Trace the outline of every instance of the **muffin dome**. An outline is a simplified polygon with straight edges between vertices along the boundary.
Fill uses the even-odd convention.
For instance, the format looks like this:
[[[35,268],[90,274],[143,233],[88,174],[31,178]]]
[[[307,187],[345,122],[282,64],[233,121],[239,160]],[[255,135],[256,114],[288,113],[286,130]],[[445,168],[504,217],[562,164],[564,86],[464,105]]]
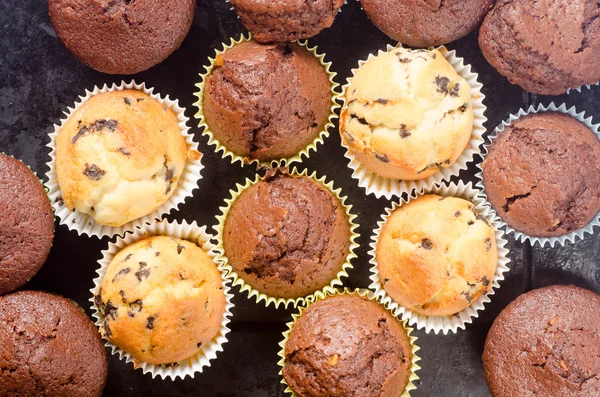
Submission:
[[[351,397],[355,396],[368,397],[399,397],[408,385],[412,364],[412,347],[406,332],[401,323],[379,304],[357,295],[341,295],[320,300],[308,307],[296,321],[285,345],[285,362],[282,373],[285,380],[299,397]]]
[[[109,265],[95,296],[96,304],[103,318],[103,324],[100,330],[103,337],[133,356],[137,361],[153,364],[171,364],[193,356],[203,345],[212,340],[218,335],[225,311],[226,301],[221,274],[212,260],[200,247],[187,241],[164,236],[156,236],[136,242],[117,253]]]
[[[522,295],[506,307],[495,320],[488,334],[483,355],[484,373],[493,397],[531,396],[558,397],[570,396],[591,397],[600,395],[600,359],[600,323],[598,315],[600,311],[600,295],[578,287],[557,285],[535,290]]]
[[[349,252],[351,232],[349,220],[344,208],[335,196],[322,185],[308,177],[292,176],[273,170],[263,179],[242,192],[233,204],[226,217],[223,233],[223,244],[226,257],[239,276],[255,289],[270,296],[281,298],[296,298],[305,296],[329,285],[342,269]]]
[[[474,205],[466,200],[454,197],[446,197],[430,194],[418,198],[402,206],[392,213],[383,226],[376,249],[377,268],[385,291],[399,304],[416,313],[428,316],[447,316],[455,314],[465,309],[490,289],[497,265],[498,257],[495,235],[495,230],[486,218],[474,212]]]
[[[195,14],[196,0],[145,0],[141,1],[119,0],[104,1],[98,0],[48,0],[49,15],[58,36],[68,50],[82,62],[99,71],[112,74],[134,74],[145,70],[163,61],[180,46],[189,31]]]
[[[216,139],[230,151],[251,160],[269,161],[294,156],[316,139],[328,122],[332,104],[331,87],[327,73],[316,57],[304,48],[294,44],[262,45],[252,41],[236,45],[218,57],[213,72],[206,78],[203,99],[203,109],[206,122]]]
[[[230,0],[246,28],[252,33],[254,38],[260,42],[284,42],[310,38],[332,25],[339,9],[343,4],[345,0],[286,0],[282,1],[264,0]]]
[[[496,0],[361,0],[361,4],[369,17],[375,25],[390,37],[406,45],[414,47],[427,47],[445,44],[458,39],[468,34],[479,25],[489,10],[493,7]]]
[[[454,69],[437,50],[414,50],[398,48],[370,59],[357,70],[346,90],[345,106],[341,115],[340,128],[343,141],[357,160],[372,172],[383,177],[404,180],[417,180],[424,179],[449,166],[461,155],[470,140],[473,127],[474,116],[471,101],[470,85]]]
[[[600,9],[596,0],[499,0],[494,8],[486,17],[480,30],[479,43],[483,54],[490,64],[494,67],[511,82],[531,92],[544,95],[559,95],[565,93],[568,89],[598,82],[600,78],[600,70],[597,59],[600,48]]]
[[[22,162],[0,152],[0,295],[17,289],[22,286],[32,278],[44,264],[51,248],[54,235],[54,217],[50,201],[42,184],[33,172]]]
[[[101,397],[108,373],[106,352],[96,329],[80,307],[68,299],[42,292],[32,291],[22,291],[0,297],[0,366],[2,375],[0,379],[0,396],[58,396],[81,397]]]
[[[187,145],[174,112],[141,91],[127,90],[103,93],[93,96],[70,117],[58,133],[56,144],[56,173],[65,204],[70,210],[90,214],[99,225],[119,226],[153,212],[163,204],[173,194],[186,163]]]
[[[528,235],[539,237],[554,237],[564,235],[586,226],[600,212],[600,141],[591,129],[570,115],[551,112],[544,112],[526,116],[515,121],[494,140],[482,165],[485,191],[493,208],[504,221],[515,229]]]

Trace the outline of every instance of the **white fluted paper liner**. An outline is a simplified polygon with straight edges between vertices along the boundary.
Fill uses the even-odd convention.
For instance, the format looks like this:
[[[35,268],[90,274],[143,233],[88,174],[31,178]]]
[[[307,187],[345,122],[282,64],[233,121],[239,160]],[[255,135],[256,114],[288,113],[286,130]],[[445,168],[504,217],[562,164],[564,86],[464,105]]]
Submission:
[[[133,79],[129,84],[122,81],[120,85],[113,84],[110,88],[106,84],[100,88],[96,86],[92,91],[86,90],[85,96],[80,96],[78,101],[72,107],[68,107],[60,123],[54,125],[54,130],[50,135],[50,142],[47,146],[50,150],[50,156],[51,160],[47,163],[49,170],[46,174],[48,181],[46,185],[49,191],[49,196],[56,215],[59,219],[59,223],[67,226],[70,230],[74,230],[81,235],[95,236],[99,238],[106,236],[112,237],[116,235],[123,236],[125,232],[129,231],[158,219],[174,210],[188,198],[192,196],[193,189],[197,189],[203,167],[201,163],[201,154],[198,150],[198,143],[193,141],[193,135],[186,124],[189,120],[184,113],[186,109],[180,106],[178,101],[154,93],[154,88],[147,88],[145,83],[137,84]],[[172,195],[154,212],[118,227],[107,226],[98,224],[91,215],[72,211],[64,205],[61,192],[56,173],[56,139],[61,129],[69,118],[86,102],[93,96],[103,93],[126,90],[130,89],[141,91],[162,104],[172,109],[176,115],[180,128],[188,147],[188,154],[183,172]]]
[[[591,89],[592,86],[598,86],[600,85],[600,81],[592,84],[588,84],[581,86],[577,88],[568,89],[566,93],[569,94],[574,91],[581,93],[583,88]]]
[[[329,130],[334,126],[334,121],[338,118],[337,111],[340,106],[338,102],[340,95],[338,87],[340,86],[334,79],[337,74],[331,70],[332,63],[324,61],[326,54],[319,54],[317,46],[310,47],[306,40],[301,40],[292,42],[304,48],[316,58],[323,67],[328,76],[330,84],[331,102],[331,107],[328,121],[313,141],[295,155],[287,158],[274,159],[269,161],[262,161],[239,155],[232,152],[216,138],[207,123],[204,113],[204,88],[207,78],[213,71],[215,67],[217,57],[223,54],[235,46],[248,41],[252,40],[252,34],[242,35],[237,40],[232,37],[229,44],[222,43],[223,50],[216,50],[214,57],[209,57],[209,65],[205,67],[205,72],[200,74],[200,82],[195,85],[198,90],[193,94],[198,98],[194,105],[198,110],[194,117],[199,121],[199,127],[203,130],[202,134],[208,137],[208,145],[215,145],[215,152],[220,154],[225,159],[229,158],[232,164],[239,162],[242,166],[247,165],[256,164],[260,166],[273,167],[284,167],[294,163],[301,162],[303,157],[308,158],[313,151],[316,152],[319,145],[323,145],[324,141],[330,134]]]
[[[138,241],[153,236],[166,236],[186,240],[198,245],[211,257],[216,266],[220,267],[215,246],[211,241],[214,237],[206,232],[206,226],[199,227],[195,221],[191,224],[184,222],[180,224],[176,222],[161,221],[147,224],[131,233],[126,233],[125,237],[119,236],[115,242],[109,242],[108,248],[102,251],[102,257],[99,261],[100,268],[96,271],[98,275],[94,280],[94,287],[89,291],[93,294],[90,299],[96,326],[100,329],[102,325],[103,317],[96,306],[94,298],[110,263],[118,252]],[[205,367],[210,366],[210,361],[215,359],[218,352],[223,351],[223,344],[227,342],[227,335],[230,331],[228,325],[231,320],[233,304],[232,300],[233,296],[230,291],[230,282],[226,278],[226,273],[219,268],[223,280],[222,284],[224,293],[226,297],[226,305],[219,333],[214,339],[203,345],[195,355],[179,362],[175,365],[158,365],[141,362],[137,362],[130,354],[108,341],[104,344],[111,349],[112,354],[117,354],[119,358],[129,363],[133,363],[136,368],[141,368],[144,374],[150,373],[153,378],[157,377],[174,380],[178,378],[194,377],[195,373],[201,373]]]
[[[238,274],[229,262],[225,252],[223,239],[225,223],[229,212],[237,198],[247,189],[258,182],[263,179],[258,175],[253,180],[247,178],[244,184],[236,184],[236,188],[229,191],[230,198],[225,199],[225,205],[220,207],[221,215],[216,216],[218,223],[215,227],[217,233],[216,237],[217,245],[215,249],[219,254],[219,261],[222,262],[222,267],[227,273],[227,277],[232,280],[232,286],[240,286],[240,292],[244,292],[248,294],[249,299],[254,298],[257,303],[264,302],[267,307],[272,304],[277,308],[282,304],[286,309],[290,306],[295,307],[304,303],[314,293],[304,297],[292,298],[280,298],[269,296],[257,290],[248,284]],[[355,251],[359,246],[358,242],[359,235],[357,231],[359,225],[354,222],[357,216],[351,213],[352,205],[346,203],[348,196],[343,196],[341,188],[335,189],[333,185],[333,181],[326,183],[326,177],[317,178],[316,171],[309,175],[307,170],[300,172],[294,168],[288,174],[292,176],[302,176],[313,179],[329,191],[337,199],[344,209],[348,218],[349,228],[351,233],[349,251],[343,264],[341,269],[330,283],[320,291],[332,292],[336,287],[344,285],[340,278],[348,277],[348,271],[353,268],[351,261],[358,257]]]
[[[278,344],[281,348],[278,354],[280,359],[278,365],[280,368],[279,374],[281,378],[281,384],[286,386],[285,392],[291,395],[291,397],[298,397],[291,387],[288,385],[283,376],[283,369],[285,365],[285,347],[296,321],[301,317],[304,311],[313,304],[328,297],[332,296],[350,294],[355,294],[377,302],[382,305],[385,309],[390,311],[394,318],[401,322],[405,330],[412,348],[412,358],[411,373],[409,376],[408,383],[400,397],[410,397],[410,392],[417,388],[415,384],[419,379],[419,376],[415,373],[422,368],[416,363],[422,359],[416,353],[421,349],[416,343],[417,337],[412,335],[413,329],[409,327],[406,320],[402,320],[390,309],[389,305],[382,302],[380,297],[376,296],[372,291],[365,289],[357,289],[353,290],[345,288],[343,289],[333,289],[329,291],[321,291],[308,298],[303,305],[299,307],[299,313],[292,313],[292,321],[287,324],[288,328],[283,334],[284,340]]]
[[[481,189],[482,197],[486,200],[485,205],[508,234],[514,233],[515,239],[522,242],[530,241],[531,245],[539,244],[542,247],[548,246],[553,247],[557,245],[564,246],[566,242],[574,243],[579,239],[583,239],[586,234],[593,234],[594,227],[600,227],[600,214],[597,214],[585,227],[562,236],[556,237],[538,237],[530,236],[513,228],[501,219],[499,215],[493,210],[485,192],[485,183],[483,179],[483,174],[482,163],[477,164],[478,172],[475,177],[478,179],[476,186]],[[521,109],[515,114],[511,114],[509,118],[496,127],[484,144],[482,150],[482,155],[484,162],[488,152],[488,149],[493,143],[498,136],[502,132],[515,121],[524,116],[548,111],[553,112],[558,112],[570,115],[589,127],[596,135],[600,140],[600,123],[594,124],[591,116],[586,118],[585,112],[578,112],[574,106],[567,108],[566,104],[562,104],[558,107],[552,102],[547,106],[540,104],[536,107],[530,106],[527,110]]]
[[[474,156],[480,153],[480,147],[484,142],[483,136],[486,131],[484,124],[487,120],[485,115],[486,107],[483,102],[485,97],[481,91],[483,85],[477,81],[478,74],[471,71],[471,65],[465,65],[463,58],[457,56],[455,50],[450,51],[444,46],[436,47],[462,78],[467,81],[471,89],[474,118],[473,129],[470,140],[465,149],[455,162],[448,167],[442,169],[433,175],[423,180],[409,181],[385,178],[372,172],[357,160],[342,139],[342,145],[346,150],[345,157],[350,160],[349,166],[353,171],[352,177],[358,181],[358,185],[366,190],[366,194],[374,194],[377,198],[385,197],[389,199],[395,196],[400,196],[404,193],[410,193],[414,191],[428,190],[448,180],[453,176],[458,176],[461,170],[466,170],[469,163],[474,162]],[[392,51],[401,46],[400,42],[397,46],[388,45],[385,51],[379,50],[377,54],[370,54],[366,60],[360,60],[358,68],[352,70],[352,77],[348,78],[347,82],[342,88],[343,109],[347,106],[346,99],[346,92],[356,72],[369,60],[386,52]]]
[[[508,265],[511,261],[508,257],[509,251],[506,247],[507,243],[503,231],[478,191],[472,187],[471,183],[465,184],[462,180],[458,183],[442,184],[441,186],[419,193],[414,193],[406,199],[402,198],[401,203],[393,202],[392,207],[388,207],[377,225],[372,237],[370,254],[371,274],[370,278],[372,282],[369,288],[375,291],[376,295],[381,297],[383,303],[387,304],[394,313],[407,320],[410,326],[416,326],[418,330],[425,329],[426,334],[432,331],[436,334],[441,332],[445,335],[449,333],[455,333],[460,329],[465,329],[466,325],[470,323],[479,316],[478,312],[484,310],[484,305],[490,301],[490,296],[494,294],[496,289],[500,287],[499,282],[504,280],[504,274],[509,271]],[[382,228],[391,214],[400,207],[419,197],[430,193],[445,196],[462,198],[470,201],[475,205],[474,210],[477,214],[485,216],[495,229],[495,236],[498,255],[497,267],[491,287],[487,293],[482,295],[466,309],[454,315],[448,316],[425,316],[414,312],[402,306],[393,300],[386,292],[381,282],[376,255],[377,246]]]

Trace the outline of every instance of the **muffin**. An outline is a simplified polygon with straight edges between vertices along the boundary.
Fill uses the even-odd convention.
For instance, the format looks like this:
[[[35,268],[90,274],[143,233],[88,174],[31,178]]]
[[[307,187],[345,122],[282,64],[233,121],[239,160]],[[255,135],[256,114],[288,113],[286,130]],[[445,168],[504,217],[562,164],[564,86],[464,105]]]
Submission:
[[[590,291],[574,286],[551,286],[533,291],[522,295],[504,309],[494,322],[488,334],[483,355],[484,371],[491,393],[495,397],[531,396],[558,397],[570,396],[591,397],[600,395],[600,359],[600,323],[598,315],[600,311],[600,296]]]
[[[22,291],[0,297],[0,343],[2,347],[0,355],[0,396],[58,396],[81,397],[101,397],[106,380],[108,370],[106,353],[101,340],[94,326],[82,310],[70,300],[48,293],[33,291]]]
[[[369,59],[357,70],[346,89],[345,105],[341,115],[340,128],[342,140],[359,162],[375,174],[387,178],[405,180],[418,180],[425,179],[442,169],[451,166],[462,153],[470,140],[474,121],[470,86],[455,70],[438,50],[415,50],[397,48]]]
[[[330,191],[318,182],[308,177],[288,175],[273,169],[265,177],[242,192],[232,205],[225,219],[222,238],[225,256],[240,278],[256,290],[269,296],[280,298],[296,298],[308,295],[330,284],[342,269],[350,250],[351,236],[350,223],[344,207]]]
[[[376,256],[377,266],[383,287],[389,296],[400,305],[416,313],[427,316],[451,316],[467,308],[481,296],[491,289],[497,265],[498,255],[494,228],[485,216],[476,213],[472,202],[456,197],[444,197],[433,194],[428,194],[413,200],[394,211],[384,223],[376,247]]]
[[[33,172],[23,163],[0,152],[0,219],[0,295],[16,290],[27,282],[35,275],[45,262],[51,248],[54,235],[54,217],[50,201],[42,184]]]
[[[417,0],[361,0],[361,4],[369,17],[377,27],[394,40],[413,47],[426,47],[449,43],[466,35],[478,27],[485,16],[495,3],[495,0],[431,0],[427,1]]]
[[[119,226],[156,211],[173,193],[184,170],[187,153],[187,144],[178,123],[176,114],[169,108],[142,92],[134,90],[123,90],[94,95],[72,114],[59,131],[56,141],[56,172],[64,203],[70,210],[88,214],[100,225]]]
[[[195,14],[196,0],[171,0],[167,2],[158,0],[131,1],[127,0],[109,1],[93,0],[89,1],[75,0],[48,0],[49,15],[57,35],[68,50],[82,62],[99,71],[112,74],[134,74],[151,68],[164,60],[179,47],[190,29]]]
[[[295,44],[283,44],[263,45],[250,40],[237,45],[217,57],[213,71],[206,77],[203,98],[203,109],[206,123],[216,139],[230,151],[249,160],[269,161],[294,156],[317,138],[328,122],[332,104],[331,86],[327,72],[316,57],[306,49]]]
[[[564,93],[570,88],[576,88],[586,84],[596,83],[600,78],[600,69],[597,65],[597,58],[600,51],[600,9],[596,0],[499,0],[494,8],[486,17],[480,30],[479,43],[483,54],[490,64],[494,67],[512,83],[520,86],[530,92],[546,95],[559,95]]]
[[[566,114],[551,112],[543,112],[522,117],[511,124],[494,140],[482,165],[485,191],[492,207],[509,226],[528,235],[538,237],[557,237],[580,229],[593,220],[600,210],[600,141],[591,129],[573,117]]]
[[[380,305],[375,302],[359,296],[345,294],[318,301],[307,308],[296,321],[285,345],[285,362],[282,373],[285,381],[299,397],[351,397],[355,396],[368,397],[399,397],[409,383],[413,357],[411,343],[402,324]]]
[[[310,38],[332,25],[340,7],[344,4],[344,0],[296,0],[288,1],[254,0],[230,0],[245,27],[252,33],[256,41],[263,42],[285,42]]]
[[[197,245],[187,241],[164,236],[156,236],[141,240],[125,248],[116,254],[110,263],[95,295],[95,301],[102,318],[101,334],[106,339],[132,356],[137,364],[141,362],[152,364],[172,364],[191,357],[204,345],[218,336],[225,311],[226,301],[221,274],[210,257]]]

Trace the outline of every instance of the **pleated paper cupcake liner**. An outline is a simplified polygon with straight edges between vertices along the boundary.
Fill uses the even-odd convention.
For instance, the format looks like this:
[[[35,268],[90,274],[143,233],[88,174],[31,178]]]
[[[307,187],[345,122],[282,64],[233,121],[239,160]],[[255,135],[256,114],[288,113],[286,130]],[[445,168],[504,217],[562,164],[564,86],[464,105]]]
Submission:
[[[78,101],[71,107],[67,108],[60,123],[54,125],[54,130],[50,135],[50,142],[47,146],[50,150],[50,156],[51,160],[47,163],[49,170],[46,175],[48,180],[46,184],[51,202],[60,223],[82,235],[94,236],[100,238],[105,236],[112,237],[116,235],[123,236],[125,232],[129,231],[158,219],[174,210],[192,195],[193,190],[197,189],[203,167],[201,163],[201,154],[198,150],[198,143],[193,141],[193,135],[186,124],[189,120],[184,113],[186,109],[180,106],[178,101],[153,93],[154,89],[146,87],[145,83],[139,84],[132,80],[129,84],[122,81],[120,85],[113,84],[112,86],[95,87],[91,91],[87,90],[84,96],[80,96]],[[143,92],[162,104],[172,109],[176,115],[180,128],[188,147],[188,153],[184,170],[178,183],[171,196],[155,211],[122,226],[115,227],[98,224],[91,215],[71,210],[65,206],[56,173],[56,141],[60,131],[68,119],[86,102],[92,97],[102,93],[127,90],[131,89]]]
[[[425,179],[414,181],[391,179],[380,176],[372,172],[357,159],[342,138],[342,145],[346,150],[345,157],[350,160],[349,166],[353,171],[352,177],[358,181],[358,185],[366,190],[366,194],[373,194],[378,198],[384,197],[388,199],[415,191],[429,190],[454,176],[458,176],[461,170],[466,170],[469,163],[474,162],[474,156],[480,153],[480,147],[484,142],[483,136],[486,131],[484,124],[487,120],[485,116],[486,107],[483,102],[485,97],[481,91],[483,85],[477,81],[478,75],[472,71],[470,65],[465,65],[464,59],[457,56],[455,50],[450,51],[441,45],[438,49],[461,77],[467,81],[471,89],[474,118],[473,129],[469,143],[457,160],[450,166]],[[347,82],[342,88],[343,109],[347,106],[346,99],[346,92],[356,72],[368,61],[375,57],[399,48],[401,44],[397,46],[388,45],[385,51],[379,50],[377,54],[370,54],[366,60],[359,61],[359,67],[352,70],[352,77],[348,78]]]
[[[215,152],[220,153],[222,158],[231,160],[232,165],[239,161],[242,166],[254,164],[258,166],[277,167],[284,167],[297,162],[301,162],[303,157],[309,158],[312,151],[316,152],[318,148],[330,134],[329,130],[334,126],[334,122],[337,117],[337,111],[340,107],[338,100],[340,95],[339,90],[339,84],[334,81],[336,73],[330,70],[332,63],[325,61],[325,54],[320,54],[316,46],[311,47],[306,40],[295,41],[293,42],[303,47],[317,58],[327,73],[331,87],[331,108],[328,122],[313,141],[298,153],[292,157],[263,161],[258,160],[236,154],[230,150],[217,139],[214,135],[206,121],[204,113],[204,88],[207,78],[213,71],[215,67],[217,57],[223,54],[235,46],[252,40],[252,34],[242,35],[237,39],[232,38],[229,44],[223,44],[223,50],[217,50],[214,57],[209,58],[209,65],[205,67],[205,72],[200,74],[200,83],[195,85],[198,90],[193,94],[198,98],[194,105],[199,111],[194,115],[199,122],[199,126],[203,131],[203,135],[207,136],[209,145],[215,146]]]
[[[414,193],[406,199],[402,199],[400,204],[394,202],[391,207],[386,208],[386,212],[378,223],[372,238],[370,254],[371,274],[370,278],[372,282],[370,287],[395,314],[408,321],[409,325],[416,326],[418,330],[425,329],[426,334],[433,331],[436,335],[441,332],[445,335],[449,333],[456,333],[459,329],[463,329],[475,319],[490,300],[490,296],[494,295],[496,289],[500,288],[499,282],[504,280],[505,273],[509,271],[508,265],[511,261],[508,257],[509,251],[506,247],[507,241],[504,237],[504,233],[494,215],[486,205],[478,190],[473,189],[471,183],[465,184],[461,181],[457,184],[450,183],[419,193]],[[468,307],[455,315],[447,316],[427,316],[416,313],[404,307],[395,301],[386,291],[381,282],[376,255],[376,251],[382,228],[391,214],[400,207],[407,204],[413,200],[429,193],[437,194],[441,196],[458,197],[471,201],[475,205],[474,211],[488,219],[495,229],[496,244],[498,252],[498,259],[497,266],[491,287],[487,293],[483,294]]]
[[[563,246],[568,242],[573,243],[584,238],[586,234],[593,234],[595,227],[600,227],[600,214],[597,214],[585,227],[562,236],[556,237],[538,237],[530,236],[513,228],[501,219],[501,218],[494,210],[488,200],[485,190],[485,183],[483,177],[482,163],[477,165],[478,171],[476,175],[477,180],[477,187],[481,189],[482,196],[486,200],[485,205],[494,216],[496,221],[506,230],[508,234],[514,233],[515,239],[521,242],[529,241],[532,246],[538,244],[542,247],[551,246],[549,247]],[[511,114],[508,119],[504,121],[494,129],[483,146],[482,155],[484,162],[488,152],[488,149],[494,142],[498,135],[514,122],[520,118],[530,114],[534,114],[542,112],[558,112],[570,115],[590,128],[600,140],[600,123],[594,124],[591,116],[586,118],[585,112],[578,112],[574,106],[567,108],[566,104],[562,104],[558,107],[552,102],[547,106],[540,104],[536,107],[530,106],[527,110],[521,109],[515,114]]]
[[[281,383],[286,387],[285,392],[292,397],[298,397],[297,395],[287,383],[283,376],[283,369],[285,365],[285,347],[287,342],[296,322],[302,315],[305,310],[313,304],[321,300],[338,295],[355,294],[376,302],[382,305],[387,310],[401,323],[409,338],[412,349],[412,359],[411,372],[409,376],[409,382],[400,397],[409,397],[411,392],[417,388],[415,383],[420,379],[416,372],[422,368],[417,364],[421,359],[416,353],[421,349],[416,343],[417,337],[411,335],[413,331],[408,325],[406,320],[399,319],[397,315],[390,309],[389,304],[382,302],[381,298],[375,295],[373,292],[366,289],[359,289],[351,290],[346,288],[344,289],[334,289],[327,291],[321,291],[308,298],[303,305],[299,307],[299,312],[292,314],[292,321],[287,324],[288,330],[283,333],[284,340],[278,344],[281,348],[278,354],[280,359],[278,365],[280,369],[279,374],[281,378]]]
[[[242,278],[238,274],[230,263],[225,252],[223,239],[225,223],[229,212],[237,198],[247,189],[258,182],[263,179],[258,174],[253,180],[247,179],[243,185],[237,184],[235,189],[229,191],[230,198],[225,200],[225,205],[220,207],[221,215],[217,216],[218,225],[215,228],[217,233],[216,238],[217,243],[216,250],[219,254],[219,259],[222,263],[223,268],[227,273],[227,277],[232,280],[232,286],[240,286],[240,291],[247,294],[249,299],[254,298],[258,304],[263,302],[267,307],[272,304],[278,309],[281,305],[287,308],[290,306],[295,307],[304,303],[312,294],[303,297],[293,298],[281,298],[270,296],[255,289]],[[340,278],[348,277],[348,273],[353,267],[351,261],[357,257],[355,252],[359,245],[357,242],[359,235],[357,232],[358,226],[355,222],[357,216],[351,213],[352,206],[346,203],[347,197],[343,196],[340,188],[335,189],[333,185],[333,181],[326,183],[326,177],[317,178],[316,171],[309,175],[307,171],[298,172],[295,168],[289,171],[289,175],[307,177],[317,182],[331,192],[337,199],[344,208],[349,222],[348,226],[351,232],[349,252],[341,269],[330,283],[321,290],[327,292],[333,291],[335,287],[344,285]]]
[[[195,221],[191,224],[185,222],[179,223],[162,220],[136,229],[133,233],[126,233],[125,237],[119,236],[115,242],[109,242],[108,248],[102,251],[102,257],[99,261],[100,268],[96,271],[98,275],[94,280],[94,287],[89,291],[93,294],[90,299],[96,326],[101,328],[104,318],[96,306],[94,298],[100,287],[101,283],[110,263],[117,253],[126,247],[131,245],[138,241],[154,236],[166,236],[186,240],[196,244],[206,252],[219,269],[218,255],[212,242],[213,236],[207,233],[206,226],[199,227]],[[226,305],[219,333],[209,342],[203,345],[197,353],[192,356],[173,365],[158,365],[138,361],[127,352],[108,341],[104,344],[111,349],[112,354],[116,354],[127,363],[133,363],[135,369],[141,368],[144,374],[150,373],[153,378],[157,377],[174,380],[178,378],[183,379],[188,376],[193,378],[196,373],[201,373],[205,367],[210,367],[210,361],[216,359],[218,353],[223,351],[223,344],[227,342],[227,335],[230,331],[228,325],[231,320],[233,305],[232,300],[233,296],[230,290],[230,282],[226,278],[226,273],[220,269],[222,279],[223,292],[226,298]]]
[[[589,90],[591,87],[600,85],[600,81],[592,84],[588,84],[578,87],[579,88],[568,89],[566,93],[569,94],[570,94],[575,91],[581,93],[582,93],[584,88]]]

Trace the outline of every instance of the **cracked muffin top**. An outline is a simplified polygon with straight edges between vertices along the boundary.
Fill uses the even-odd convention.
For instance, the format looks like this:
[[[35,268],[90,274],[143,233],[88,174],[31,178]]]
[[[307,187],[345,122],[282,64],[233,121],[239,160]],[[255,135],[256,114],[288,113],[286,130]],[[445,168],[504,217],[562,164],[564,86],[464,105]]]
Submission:
[[[341,113],[340,128],[343,142],[347,145],[358,161],[372,172],[386,178],[405,180],[418,180],[425,179],[443,169],[451,166],[463,152],[471,137],[474,119],[471,97],[471,89],[466,80],[461,77],[438,50],[412,50],[404,48],[397,48],[376,56],[367,61],[356,71],[347,88],[345,106]]]
[[[253,35],[254,39],[260,42],[285,42],[310,38],[332,25],[340,7],[344,4],[344,0],[231,0],[232,4],[244,25]]]
[[[344,208],[337,198],[326,188],[311,178],[288,175],[278,170],[272,170],[261,180],[241,193],[232,206],[225,220],[223,242],[226,257],[239,276],[255,289],[269,296],[280,298],[296,298],[308,295],[330,284],[341,270],[349,252],[351,232],[349,220]]]
[[[144,362],[152,364],[172,364],[193,356],[200,348],[218,335],[225,311],[226,299],[222,284],[222,276],[213,260],[197,245],[188,241],[162,236],[156,236],[138,241],[117,253],[109,265],[95,296],[95,301],[103,321],[100,331],[104,338],[133,356],[137,362]]]
[[[377,266],[383,287],[393,300],[402,306],[419,314],[430,316],[446,316],[453,315],[467,308],[483,294],[487,293],[491,288],[497,265],[498,255],[494,228],[486,217],[475,212],[473,202],[454,197],[446,197],[430,194],[413,200],[394,211],[383,225],[376,249]]]
[[[57,35],[68,50],[82,62],[99,71],[111,74],[134,74],[145,70],[161,62],[179,47],[189,31],[195,14],[196,0],[171,0],[167,1],[155,0],[136,1],[132,0],[48,0],[49,15]]]
[[[251,160],[269,161],[293,156],[313,142],[328,122],[332,104],[331,86],[326,70],[315,56],[304,48],[295,44],[283,44],[263,45],[250,40],[235,46],[217,57],[215,67],[206,79],[203,97],[203,109],[206,122],[216,139],[230,151]]]
[[[310,305],[297,320],[292,329],[285,347],[285,362],[282,374],[285,380],[299,397],[399,397],[408,385],[412,362],[412,347],[403,325],[378,303],[359,296],[346,294],[327,298]]]
[[[494,67],[512,83],[534,93],[546,95],[557,95],[565,93],[569,88],[576,88],[586,84],[596,83],[600,78],[600,69],[597,64],[597,58],[600,51],[600,3],[595,0],[499,0],[493,10],[487,15],[480,29],[479,43],[483,54],[490,64]]]
[[[555,237],[565,235],[586,226],[600,212],[600,141],[591,129],[570,115],[552,112],[543,112],[523,117],[509,125],[493,142],[482,165],[485,191],[493,208],[504,221],[516,230],[535,237]]]
[[[104,388],[108,370],[106,353],[102,342],[94,326],[82,309],[70,300],[52,294],[35,291],[22,291],[0,297],[0,395],[4,396],[77,397],[100,397]]]
[[[54,215],[49,199],[41,182],[33,172],[22,162],[0,152],[0,295],[16,290],[30,280],[44,264],[52,246],[54,234]]]
[[[520,296],[503,310],[494,322],[488,334],[483,355],[484,373],[493,397],[533,396],[556,397],[572,396],[591,397],[600,395],[600,323],[597,318],[600,311],[600,296],[592,291],[573,286],[552,286],[532,291]]]
[[[477,27],[494,4],[496,0],[361,0],[361,4],[369,17],[375,25],[390,37],[404,44],[414,47],[426,47],[449,43],[466,35]]]
[[[184,169],[188,148],[174,111],[142,92],[133,90],[126,90],[103,93],[93,96],[72,115],[61,129],[56,139],[56,172],[64,203],[71,210],[91,215],[99,225],[119,226],[151,213],[160,207],[173,193]]]

